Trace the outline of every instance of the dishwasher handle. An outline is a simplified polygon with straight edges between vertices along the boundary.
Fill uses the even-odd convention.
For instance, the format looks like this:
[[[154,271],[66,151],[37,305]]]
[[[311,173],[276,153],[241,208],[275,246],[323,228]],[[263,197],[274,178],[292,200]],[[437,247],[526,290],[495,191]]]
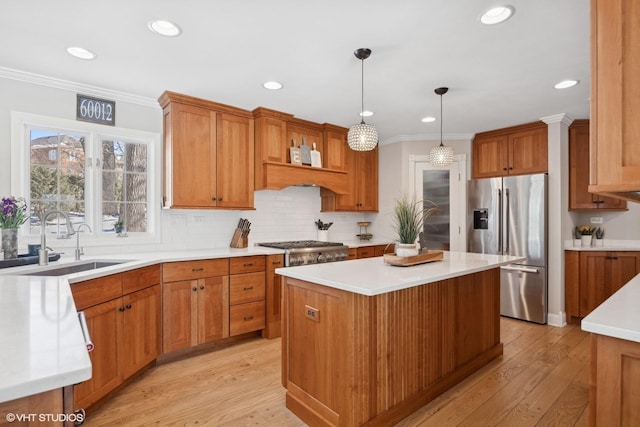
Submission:
[[[89,352],[93,351],[94,347],[94,345],[91,339],[86,321],[86,317],[85,316],[84,311],[80,311],[79,313],[78,311],[78,317],[82,332],[86,347],[88,352]]]
[[[540,273],[540,270],[537,268],[526,267],[514,266],[500,266],[501,270],[515,271],[538,274]]]

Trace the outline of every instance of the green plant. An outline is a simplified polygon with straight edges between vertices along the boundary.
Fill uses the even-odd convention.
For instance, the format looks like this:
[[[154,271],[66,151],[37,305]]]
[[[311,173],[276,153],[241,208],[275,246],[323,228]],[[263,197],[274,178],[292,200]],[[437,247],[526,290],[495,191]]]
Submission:
[[[578,228],[580,232],[581,235],[592,235],[595,229],[592,227],[588,225],[580,225]]]
[[[604,236],[604,229],[599,227],[594,231],[594,234],[596,238],[597,239],[602,239]]]
[[[576,239],[580,239],[582,234],[578,226],[576,226],[574,230],[574,238]]]
[[[437,206],[432,202],[428,200],[422,201],[408,200],[410,199],[405,194],[401,198],[396,200],[394,208],[394,214],[393,225],[398,237],[399,243],[408,244],[414,243],[417,239],[428,217],[437,210]],[[423,207],[428,204],[432,205],[427,208]]]

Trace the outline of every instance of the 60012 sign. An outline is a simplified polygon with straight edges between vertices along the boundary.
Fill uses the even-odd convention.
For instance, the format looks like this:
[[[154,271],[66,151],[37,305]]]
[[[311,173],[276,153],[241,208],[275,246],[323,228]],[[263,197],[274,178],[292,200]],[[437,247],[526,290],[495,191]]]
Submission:
[[[79,120],[108,125],[115,126],[115,101],[105,100],[78,94],[77,97],[77,113],[76,118]]]

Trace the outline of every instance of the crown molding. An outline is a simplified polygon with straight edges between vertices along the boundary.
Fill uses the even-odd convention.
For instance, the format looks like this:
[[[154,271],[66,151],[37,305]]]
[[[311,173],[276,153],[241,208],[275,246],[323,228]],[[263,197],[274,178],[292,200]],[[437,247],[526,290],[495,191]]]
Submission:
[[[4,67],[0,67],[0,78],[9,79],[39,85],[93,96],[141,105],[147,107],[160,108],[157,100],[152,98],[145,97],[93,86],[69,81],[27,72]]]
[[[564,124],[567,126],[571,125],[571,124],[574,120],[575,119],[568,114],[566,113],[560,113],[562,114],[558,114],[544,117],[540,118],[540,120],[547,124],[557,123],[559,122]]]
[[[385,145],[403,142],[428,141],[440,141],[441,136],[438,132],[438,134],[425,134],[405,135],[401,135],[385,139],[378,144],[380,145]],[[459,140],[466,141],[471,141],[475,135],[474,133],[456,133],[454,134],[446,134],[442,135],[442,140],[445,141],[455,141]]]

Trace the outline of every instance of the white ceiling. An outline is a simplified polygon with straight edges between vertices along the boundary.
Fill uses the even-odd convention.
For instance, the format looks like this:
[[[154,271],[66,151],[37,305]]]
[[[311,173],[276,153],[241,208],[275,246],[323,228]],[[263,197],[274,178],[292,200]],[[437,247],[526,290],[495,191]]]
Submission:
[[[479,23],[479,14],[495,4],[495,0],[270,0],[113,0],[3,0],[0,4],[0,66],[155,99],[166,89],[252,110],[258,105],[290,113],[304,119],[348,127],[360,121],[361,62],[352,54],[355,49],[366,46],[374,52],[364,63],[365,108],[376,113],[365,121],[377,127],[382,141],[409,136],[439,136],[441,122],[423,123],[419,119],[428,115],[440,117],[439,97],[433,90],[443,85],[451,88],[444,98],[444,135],[472,133],[533,121],[564,112],[575,118],[589,117],[589,0],[506,0],[517,9],[515,15],[503,24],[488,27]],[[165,38],[147,30],[147,21],[158,18],[174,21],[184,30],[179,38]],[[64,49],[77,44],[98,54],[94,61],[84,61],[69,56]],[[566,78],[578,79],[581,83],[572,89],[556,90],[552,85]],[[265,80],[278,80],[286,86],[281,91],[267,91],[261,86]]]

